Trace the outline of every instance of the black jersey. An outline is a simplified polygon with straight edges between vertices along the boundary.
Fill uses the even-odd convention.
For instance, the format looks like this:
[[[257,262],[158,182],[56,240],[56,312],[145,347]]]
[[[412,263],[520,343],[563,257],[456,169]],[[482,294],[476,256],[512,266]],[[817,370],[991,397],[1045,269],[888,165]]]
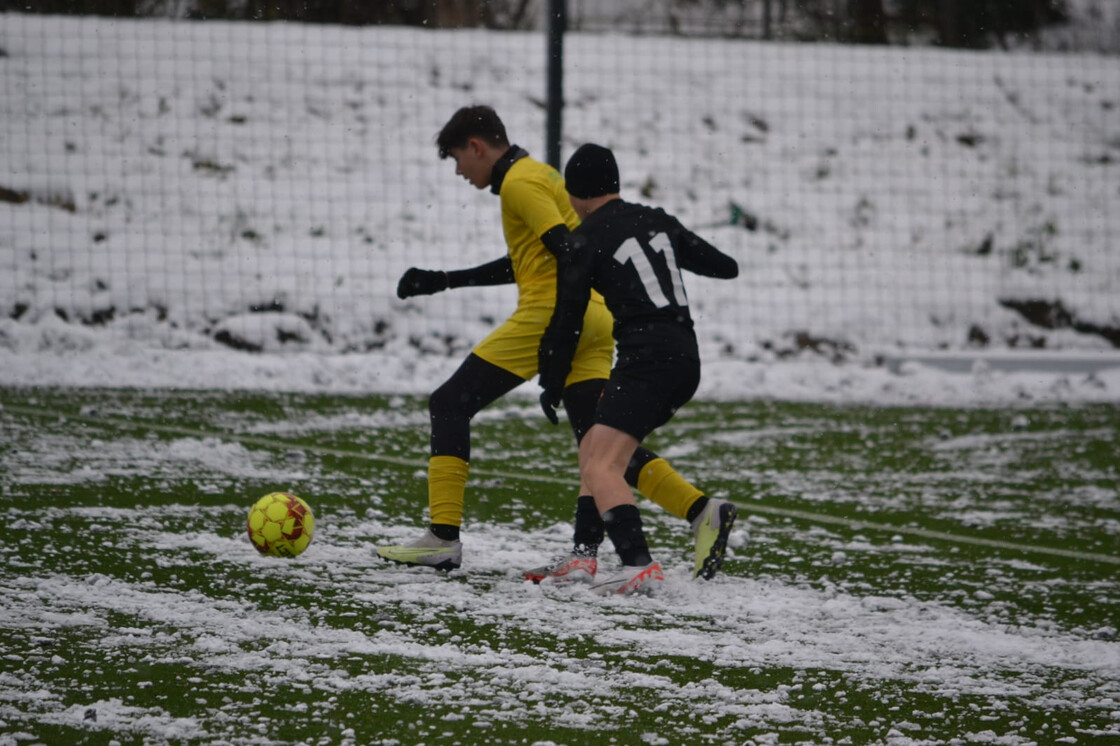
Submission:
[[[620,365],[636,357],[699,357],[681,270],[718,278],[737,277],[738,263],[681,225],[677,219],[662,210],[615,199],[593,212],[572,234],[570,260],[563,260],[556,313],[549,331],[562,338],[578,332],[578,325],[592,287],[603,295],[614,318],[614,332]]]

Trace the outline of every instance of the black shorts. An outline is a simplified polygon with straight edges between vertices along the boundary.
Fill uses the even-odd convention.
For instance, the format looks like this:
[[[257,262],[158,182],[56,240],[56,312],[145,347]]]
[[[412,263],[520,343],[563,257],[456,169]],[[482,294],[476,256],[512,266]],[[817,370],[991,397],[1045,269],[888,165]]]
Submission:
[[[613,370],[596,412],[595,422],[623,431],[641,441],[657,428],[669,421],[678,409],[690,400],[696,391],[700,380],[700,361],[689,357],[665,358],[622,363]]]

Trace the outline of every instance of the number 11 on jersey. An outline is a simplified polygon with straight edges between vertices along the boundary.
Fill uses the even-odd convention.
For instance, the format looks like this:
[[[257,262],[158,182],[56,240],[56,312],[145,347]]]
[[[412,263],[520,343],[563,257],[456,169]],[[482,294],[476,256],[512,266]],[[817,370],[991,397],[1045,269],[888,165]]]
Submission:
[[[649,256],[637,239],[629,237],[612,256],[618,263],[624,265],[628,262],[632,264],[651,302],[658,308],[664,308],[672,305],[687,306],[688,302],[684,289],[679,267],[668,234],[659,233],[650,238],[649,243],[650,248],[659,255],[671,279],[672,287],[670,291],[672,298],[666,297]]]

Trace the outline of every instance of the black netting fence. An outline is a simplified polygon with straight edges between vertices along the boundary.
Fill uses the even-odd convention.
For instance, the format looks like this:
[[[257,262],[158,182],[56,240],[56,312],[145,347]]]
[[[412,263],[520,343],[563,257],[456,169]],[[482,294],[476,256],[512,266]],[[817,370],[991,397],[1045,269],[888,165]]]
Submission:
[[[497,258],[505,251],[496,198],[455,177],[453,161],[439,161],[432,138],[453,111],[468,103],[489,103],[502,115],[513,140],[544,160],[546,47],[539,11],[511,2],[505,29],[0,14],[0,344],[81,344],[81,334],[110,335],[175,348],[233,345],[253,349],[461,353],[505,317],[515,301],[511,287],[468,290],[401,302],[394,295],[397,278],[409,266],[457,269]],[[873,46],[793,41],[831,16],[797,15],[784,3],[725,3],[707,10],[719,27],[705,32],[694,6],[658,18],[649,2],[641,18],[612,16],[593,3],[573,2],[565,44],[562,157],[587,140],[613,147],[621,164],[624,198],[662,205],[741,261],[742,276],[734,283],[690,279],[689,290],[707,355],[753,359],[808,349],[834,356],[874,355],[884,350],[983,347],[1110,348],[1120,344],[1120,67],[1097,49],[1071,49],[1079,38],[1069,23],[987,50],[945,49],[909,37],[906,45]],[[1116,13],[1087,24],[1109,38]]]

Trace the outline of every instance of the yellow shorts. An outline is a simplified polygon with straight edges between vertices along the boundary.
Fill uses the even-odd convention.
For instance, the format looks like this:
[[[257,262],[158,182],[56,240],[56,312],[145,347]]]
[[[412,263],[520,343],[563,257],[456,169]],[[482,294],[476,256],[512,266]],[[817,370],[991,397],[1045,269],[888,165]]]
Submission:
[[[492,332],[474,348],[473,354],[526,380],[534,378],[538,372],[538,350],[540,339],[552,316],[552,307],[519,307],[507,320]],[[612,334],[613,318],[603,303],[592,301],[588,305],[580,338],[566,385],[593,379],[608,379],[612,367],[614,343]]]

